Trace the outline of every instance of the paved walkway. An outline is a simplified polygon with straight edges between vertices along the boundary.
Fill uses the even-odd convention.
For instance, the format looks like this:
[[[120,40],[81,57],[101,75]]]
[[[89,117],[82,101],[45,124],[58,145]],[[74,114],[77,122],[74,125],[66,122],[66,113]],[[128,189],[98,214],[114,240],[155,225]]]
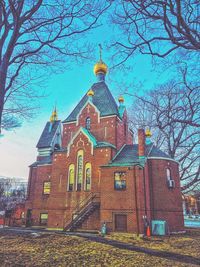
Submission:
[[[86,238],[91,241],[106,244],[117,248],[122,249],[139,252],[140,253],[145,253],[145,254],[170,260],[188,264],[188,266],[191,264],[196,264],[194,265],[200,266],[200,258],[192,257],[194,256],[189,256],[171,252],[156,250],[137,246],[118,241],[113,240],[104,238],[95,234],[87,233],[73,232],[69,232],[53,231],[42,229],[33,229],[21,228],[17,228],[5,227],[7,228],[2,228],[0,229],[0,233],[3,232],[12,232],[21,234],[40,233],[56,234],[69,235],[77,236],[81,237]]]

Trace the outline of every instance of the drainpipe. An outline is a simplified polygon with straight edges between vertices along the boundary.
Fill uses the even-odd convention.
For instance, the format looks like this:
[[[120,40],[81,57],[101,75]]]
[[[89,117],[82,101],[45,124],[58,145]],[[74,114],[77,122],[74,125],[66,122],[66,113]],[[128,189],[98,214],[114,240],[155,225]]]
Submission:
[[[144,192],[144,202],[145,216],[147,216],[147,210],[146,195],[146,180],[145,171],[145,167],[143,167],[143,178]]]
[[[153,221],[154,217],[154,191],[152,177],[152,164],[149,160],[147,161],[149,173],[149,182],[150,198],[150,216]]]
[[[139,227],[139,217],[138,208],[137,193],[137,188],[136,179],[136,175],[135,166],[133,169],[134,185],[134,191],[135,195],[134,193],[135,203],[136,217],[137,233],[137,238],[139,235],[140,230]]]

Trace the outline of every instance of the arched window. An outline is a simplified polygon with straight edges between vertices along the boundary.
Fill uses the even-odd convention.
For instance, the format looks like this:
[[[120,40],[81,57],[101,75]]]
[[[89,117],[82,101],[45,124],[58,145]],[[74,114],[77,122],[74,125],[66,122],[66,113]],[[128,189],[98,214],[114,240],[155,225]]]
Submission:
[[[87,163],[85,166],[85,189],[86,191],[90,191],[91,189],[91,163]]]
[[[68,191],[73,191],[74,189],[74,179],[75,181],[74,177],[75,179],[74,174],[74,164],[70,164],[69,168],[68,179]]]
[[[171,169],[167,168],[166,170],[167,182],[168,188],[171,189],[175,187],[175,181],[174,181],[171,173]]]
[[[87,117],[86,120],[86,129],[90,130],[91,126],[91,121],[90,117]]]
[[[171,180],[171,171],[168,167],[166,170],[167,180]]]
[[[81,191],[83,178],[83,150],[79,150],[81,151],[78,151],[77,158],[77,191]]]

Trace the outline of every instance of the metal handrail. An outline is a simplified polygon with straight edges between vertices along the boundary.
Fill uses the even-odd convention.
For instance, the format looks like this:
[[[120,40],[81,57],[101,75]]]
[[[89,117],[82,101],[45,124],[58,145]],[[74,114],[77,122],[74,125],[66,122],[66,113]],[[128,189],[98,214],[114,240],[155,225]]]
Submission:
[[[77,205],[75,208],[75,210],[72,214],[72,219],[69,220],[65,225],[64,229],[70,225],[74,221],[78,219],[77,216],[82,213],[85,208],[90,204],[94,202],[95,203],[93,200],[95,199],[99,199],[100,198],[100,194],[99,193],[95,193],[91,192],[88,196],[79,203]],[[77,214],[76,218],[73,218],[75,214],[76,216]]]
[[[73,214],[79,214],[82,210],[83,209],[90,203],[93,202],[94,199],[99,198],[99,193],[95,193],[91,192],[88,196],[79,203],[77,205],[74,210]]]

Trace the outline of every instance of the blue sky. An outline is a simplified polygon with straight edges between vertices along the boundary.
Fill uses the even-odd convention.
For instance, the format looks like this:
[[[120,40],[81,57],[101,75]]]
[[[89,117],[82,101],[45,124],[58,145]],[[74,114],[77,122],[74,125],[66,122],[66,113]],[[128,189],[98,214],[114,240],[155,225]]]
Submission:
[[[56,74],[48,76],[48,81],[46,85],[46,91],[49,96],[41,100],[41,107],[38,111],[36,117],[23,123],[22,127],[12,132],[4,132],[4,136],[0,140],[0,175],[11,177],[17,177],[28,178],[29,169],[28,166],[36,160],[37,152],[35,147],[43,129],[50,116],[56,102],[59,119],[64,120],[85,93],[96,80],[96,78],[93,73],[93,66],[99,57],[98,46],[99,43],[104,44],[112,38],[109,26],[105,23],[101,28],[97,28],[86,38],[97,47],[94,53],[95,60],[86,61],[82,64],[76,62],[70,63],[70,69],[66,68],[61,74]],[[161,75],[153,70],[155,66],[152,65],[151,57],[146,55],[137,55],[127,62],[131,67],[131,71],[123,72],[123,73],[119,70],[109,72],[106,78],[106,81],[114,97],[117,99],[119,95],[123,92],[126,85],[133,85],[129,88],[129,92],[138,91],[134,84],[142,83],[144,91],[153,87],[155,83],[160,83],[166,79],[166,74]],[[109,60],[112,56],[111,52],[104,46],[103,55],[103,59],[110,68],[112,62]],[[125,96],[125,102],[128,108],[132,101],[131,97]]]

